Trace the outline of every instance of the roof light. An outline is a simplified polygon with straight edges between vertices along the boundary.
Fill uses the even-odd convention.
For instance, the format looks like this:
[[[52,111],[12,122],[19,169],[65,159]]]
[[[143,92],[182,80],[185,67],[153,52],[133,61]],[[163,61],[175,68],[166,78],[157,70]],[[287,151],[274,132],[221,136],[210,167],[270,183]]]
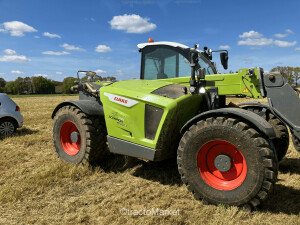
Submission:
[[[148,43],[151,43],[155,41],[151,38],[149,38],[148,41]]]

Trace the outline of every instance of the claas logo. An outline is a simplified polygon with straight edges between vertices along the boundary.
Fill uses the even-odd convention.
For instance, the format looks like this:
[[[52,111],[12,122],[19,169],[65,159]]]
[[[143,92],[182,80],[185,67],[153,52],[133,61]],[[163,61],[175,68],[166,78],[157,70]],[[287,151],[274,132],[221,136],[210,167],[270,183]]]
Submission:
[[[114,99],[116,101],[121,102],[127,104],[127,100],[125,99],[120,98],[115,96]]]

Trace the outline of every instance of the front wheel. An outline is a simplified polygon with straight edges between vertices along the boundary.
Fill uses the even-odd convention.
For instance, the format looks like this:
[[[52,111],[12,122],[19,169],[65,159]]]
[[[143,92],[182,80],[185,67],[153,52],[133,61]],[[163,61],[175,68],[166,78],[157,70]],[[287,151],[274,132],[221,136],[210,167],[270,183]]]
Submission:
[[[237,119],[228,117],[212,117],[200,121],[193,125],[186,131],[179,144],[177,160],[180,173],[183,181],[194,195],[196,199],[202,199],[213,204],[220,204],[255,207],[261,203],[267,196],[275,183],[277,175],[277,160],[273,150],[268,140],[266,139],[250,125]]]
[[[107,135],[106,130],[104,119],[96,117],[89,116],[77,108],[73,106],[65,106],[59,109],[54,118],[53,125],[53,138],[55,150],[57,153],[58,157],[67,162],[70,162],[76,164],[87,164],[94,165],[98,163],[102,156],[108,153],[107,141],[106,136]]]

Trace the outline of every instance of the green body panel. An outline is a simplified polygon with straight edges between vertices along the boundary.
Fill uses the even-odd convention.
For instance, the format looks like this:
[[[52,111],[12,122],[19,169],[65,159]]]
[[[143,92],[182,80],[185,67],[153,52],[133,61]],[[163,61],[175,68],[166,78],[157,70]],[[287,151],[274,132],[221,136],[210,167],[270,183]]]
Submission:
[[[224,74],[220,74],[206,75],[205,80],[208,81],[214,81],[217,88],[218,86],[218,95],[243,95],[255,98],[262,98],[260,91],[260,87],[258,73],[258,68],[255,68],[255,75],[251,76],[247,75],[249,70],[247,69],[239,69],[237,73]],[[163,79],[160,81],[167,81],[173,83],[183,84],[184,85],[189,86],[190,76],[186,77],[182,77],[167,79]],[[207,88],[211,88],[208,85]]]
[[[167,137],[164,141],[170,141],[167,132],[172,133],[176,136],[183,125],[190,119],[197,115],[202,104],[202,96],[187,94],[175,99],[164,97],[150,93],[162,87],[173,84],[180,84],[188,87],[189,83],[190,77],[178,77],[178,78],[154,80],[138,80],[136,79],[116,82],[109,85],[103,86],[100,90],[100,98],[103,105],[108,134],[110,136],[152,148],[156,148],[160,135]],[[256,98],[261,98],[258,74],[258,70],[256,67],[255,75],[249,76],[248,69],[241,69],[236,73],[207,75],[205,81],[214,81],[220,95],[243,95]],[[163,114],[156,133],[154,140],[145,138],[145,106],[146,104],[163,109]],[[108,94],[115,95],[132,100],[137,102],[133,106],[129,107],[109,99]]]
[[[160,80],[128,80],[114,83],[108,86],[102,87],[100,90],[100,96],[104,111],[108,135],[114,137],[152,148],[155,148],[163,126],[170,127],[172,122],[173,132],[179,133],[180,128],[191,118],[196,115],[200,106],[202,101],[202,97],[198,95],[184,95],[176,99],[172,99],[157,95],[151,94],[151,92],[161,87],[172,84],[171,82]],[[164,111],[155,136],[154,140],[152,140],[145,138],[145,105],[148,104],[163,109]],[[107,93],[123,97],[136,101],[138,102],[130,107],[125,106],[110,100],[108,96],[104,93]]]
[[[243,95],[255,98],[262,98],[260,91],[260,86],[257,68],[255,68],[255,75],[250,76],[248,75],[249,71],[248,69],[239,69],[237,73],[225,74],[207,75],[205,79],[205,80],[210,81],[215,81],[215,86],[218,87],[219,91],[219,95]]]

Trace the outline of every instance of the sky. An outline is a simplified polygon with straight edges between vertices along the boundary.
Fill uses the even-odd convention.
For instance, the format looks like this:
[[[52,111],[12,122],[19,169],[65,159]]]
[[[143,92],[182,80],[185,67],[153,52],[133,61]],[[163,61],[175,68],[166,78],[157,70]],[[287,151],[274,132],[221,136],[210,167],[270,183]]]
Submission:
[[[77,70],[91,70],[102,76],[115,76],[119,80],[139,78],[141,57],[136,44],[147,42],[150,37],[157,41],[169,41],[182,43],[191,47],[198,43],[202,49],[205,45],[213,50],[222,49],[229,49],[229,67],[227,71],[236,71],[240,68],[263,67],[266,72],[276,66],[300,66],[300,1],[267,1],[257,0],[247,1],[233,0],[229,1],[217,0],[84,0],[0,0],[0,76],[8,81],[14,80],[18,77],[35,76],[43,76],[53,80],[62,81],[65,77],[76,76]],[[226,72],[222,67],[217,52],[213,58],[221,72]]]

